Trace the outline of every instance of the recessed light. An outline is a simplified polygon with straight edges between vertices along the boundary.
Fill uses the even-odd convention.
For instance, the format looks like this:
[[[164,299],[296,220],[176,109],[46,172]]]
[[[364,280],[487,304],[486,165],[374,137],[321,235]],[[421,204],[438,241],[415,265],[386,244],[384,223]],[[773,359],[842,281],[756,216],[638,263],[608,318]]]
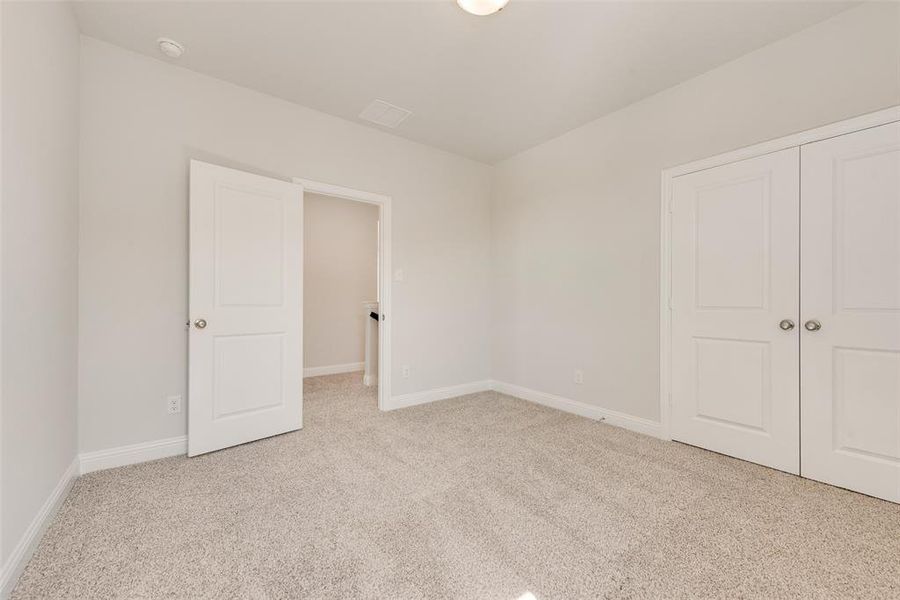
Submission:
[[[183,45],[171,39],[162,37],[157,39],[157,41],[160,51],[166,56],[170,58],[176,59],[183,55],[185,50]]]
[[[476,16],[485,16],[496,13],[505,7],[509,0],[457,0],[457,4],[465,11]]]

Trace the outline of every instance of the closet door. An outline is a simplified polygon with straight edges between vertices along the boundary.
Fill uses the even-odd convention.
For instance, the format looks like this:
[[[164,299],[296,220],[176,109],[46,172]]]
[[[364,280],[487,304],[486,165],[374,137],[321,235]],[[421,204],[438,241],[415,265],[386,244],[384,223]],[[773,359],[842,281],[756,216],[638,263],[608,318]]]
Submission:
[[[790,149],[682,176],[673,179],[671,230],[672,315],[671,322],[671,428],[673,439],[797,474],[799,469],[799,346],[797,326],[799,307],[799,148]]]
[[[900,123],[894,123],[803,146],[801,151],[802,179],[801,315],[803,320],[801,350],[802,475],[889,500],[900,501]]]

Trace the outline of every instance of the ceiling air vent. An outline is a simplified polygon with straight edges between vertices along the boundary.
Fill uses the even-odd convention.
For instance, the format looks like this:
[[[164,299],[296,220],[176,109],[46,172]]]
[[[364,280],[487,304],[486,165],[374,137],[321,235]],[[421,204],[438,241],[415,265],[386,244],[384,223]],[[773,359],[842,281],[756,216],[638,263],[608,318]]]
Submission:
[[[380,100],[374,100],[358,115],[362,119],[389,128],[395,128],[413,113],[408,110]]]

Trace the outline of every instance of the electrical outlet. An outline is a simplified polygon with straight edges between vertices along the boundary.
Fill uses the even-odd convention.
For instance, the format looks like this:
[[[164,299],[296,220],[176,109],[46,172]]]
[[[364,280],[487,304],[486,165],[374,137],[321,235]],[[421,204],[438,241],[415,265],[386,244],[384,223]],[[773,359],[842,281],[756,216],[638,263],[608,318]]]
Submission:
[[[182,395],[175,395],[167,397],[167,414],[176,414],[181,412],[182,408]]]
[[[574,373],[574,383],[577,384],[583,384],[583,371],[579,369],[576,369]]]
[[[410,374],[410,366],[408,365],[403,365],[401,369],[401,372],[402,378],[406,379],[409,378]]]

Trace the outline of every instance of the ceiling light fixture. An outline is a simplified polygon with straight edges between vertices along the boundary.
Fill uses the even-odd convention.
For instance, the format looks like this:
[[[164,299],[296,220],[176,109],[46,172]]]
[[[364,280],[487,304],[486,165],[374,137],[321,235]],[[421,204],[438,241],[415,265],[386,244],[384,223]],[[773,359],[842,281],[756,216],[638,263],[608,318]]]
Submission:
[[[177,59],[183,54],[185,50],[183,45],[171,39],[162,37],[157,39],[157,41],[160,51],[166,56],[173,59]]]
[[[458,6],[468,13],[478,16],[485,16],[493,14],[500,11],[505,7],[509,0],[457,0]]]

